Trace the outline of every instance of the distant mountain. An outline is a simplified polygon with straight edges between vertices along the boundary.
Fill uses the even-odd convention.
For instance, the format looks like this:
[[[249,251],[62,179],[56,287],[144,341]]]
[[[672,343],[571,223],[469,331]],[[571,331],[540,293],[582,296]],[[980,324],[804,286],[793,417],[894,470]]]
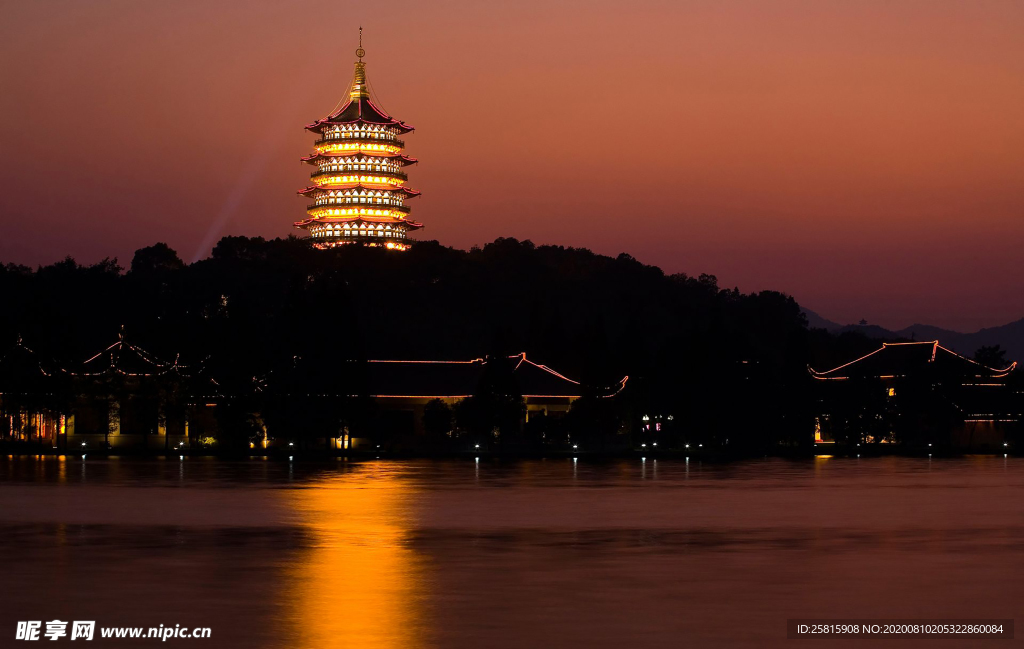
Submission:
[[[811,310],[804,308],[803,312],[808,322],[808,327],[812,329],[824,329],[833,333],[840,331],[844,326],[826,319]]]
[[[1001,345],[1007,352],[1006,357],[1010,360],[1024,361],[1024,318],[1001,326],[982,329],[972,333],[963,333],[923,324],[916,324],[897,331],[892,331],[876,325],[841,325],[825,318],[812,311],[804,309],[804,313],[807,318],[809,327],[824,329],[832,333],[840,333],[848,331],[859,332],[868,337],[886,340],[906,339],[919,341],[938,340],[943,346],[969,357],[973,357],[975,351],[982,346]]]

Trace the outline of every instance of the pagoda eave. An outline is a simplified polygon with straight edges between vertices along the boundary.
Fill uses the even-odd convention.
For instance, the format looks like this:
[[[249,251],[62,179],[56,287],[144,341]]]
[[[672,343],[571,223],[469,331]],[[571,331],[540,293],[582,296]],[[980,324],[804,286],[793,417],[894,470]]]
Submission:
[[[376,121],[359,118],[352,120],[334,120],[326,118],[307,125],[304,127],[311,132],[318,132],[325,126],[367,125],[378,126],[385,126],[393,128],[404,134],[414,131],[415,127],[395,119],[391,119],[387,121]]]
[[[303,229],[315,223],[357,223],[361,222],[377,224],[388,224],[398,227],[403,227],[407,230],[415,230],[423,227],[423,223],[405,219],[396,219],[392,217],[381,217],[359,216],[350,217],[339,216],[335,217],[325,217],[309,218],[292,223],[296,228]]]
[[[393,154],[389,152],[375,152],[371,154],[367,154],[360,151],[347,150],[334,154],[319,152],[299,158],[303,162],[315,165],[317,160],[328,159],[336,159],[370,155],[374,157],[378,157],[390,160],[397,160],[404,166],[418,163],[418,159],[402,154]]]
[[[344,186],[343,188],[335,188],[333,191],[355,189],[366,189],[376,191],[386,191],[394,193],[404,193],[408,199],[421,195],[420,191],[401,186],[359,184],[359,183]],[[309,197],[313,193],[317,191],[332,191],[332,189],[325,186],[315,186],[310,186],[298,191],[297,194]]]

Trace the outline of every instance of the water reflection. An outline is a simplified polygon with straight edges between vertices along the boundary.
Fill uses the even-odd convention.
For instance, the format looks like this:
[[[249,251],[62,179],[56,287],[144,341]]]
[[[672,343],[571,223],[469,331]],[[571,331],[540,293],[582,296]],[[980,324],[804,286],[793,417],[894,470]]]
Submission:
[[[96,619],[110,625],[187,624],[214,628],[215,646],[230,649],[405,647],[516,649],[523,647],[788,647],[784,632],[786,617],[1013,617],[1024,592],[1024,459],[1015,457],[819,459],[804,461],[770,459],[724,463],[648,457],[602,463],[589,458],[504,462],[486,456],[458,461],[306,462],[180,460],[0,458],[0,556],[5,556],[0,593],[0,637],[19,620]],[[872,646],[904,646],[882,640]]]
[[[359,647],[416,649],[425,639],[422,606],[424,599],[425,565],[407,545],[412,517],[411,509],[415,490],[400,468],[376,461],[342,473],[323,476],[301,487],[283,492],[296,516],[296,522],[307,529],[310,546],[307,556],[291,563],[288,576],[289,590],[285,595],[290,646],[317,649]]]

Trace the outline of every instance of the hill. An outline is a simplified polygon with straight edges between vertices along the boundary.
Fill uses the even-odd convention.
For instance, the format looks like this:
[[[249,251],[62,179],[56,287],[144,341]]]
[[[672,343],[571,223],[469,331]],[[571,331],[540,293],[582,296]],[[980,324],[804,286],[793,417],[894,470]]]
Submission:
[[[811,328],[823,329],[834,334],[853,332],[872,338],[889,341],[904,340],[938,340],[946,347],[970,357],[979,347],[999,345],[1007,351],[1006,357],[1011,360],[1024,361],[1024,318],[1001,326],[982,329],[972,333],[964,333],[924,324],[915,324],[899,330],[891,330],[875,325],[841,325],[829,320],[806,308],[803,311]]]

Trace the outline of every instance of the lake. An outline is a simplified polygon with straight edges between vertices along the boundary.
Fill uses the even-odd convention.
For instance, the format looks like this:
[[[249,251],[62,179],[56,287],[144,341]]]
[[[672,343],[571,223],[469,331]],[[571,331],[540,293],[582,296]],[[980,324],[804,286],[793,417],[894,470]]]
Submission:
[[[1024,603],[1024,460],[1000,455],[951,459],[873,458],[767,459],[715,464],[693,460],[498,460],[281,462],[256,459],[232,463],[203,457],[161,460],[0,457],[0,542],[3,552],[0,637],[13,638],[17,620],[95,620],[98,626],[211,627],[210,640],[172,639],[165,644],[234,648],[334,648],[708,647],[837,646],[837,640],[786,640],[787,618],[1014,618]],[[97,640],[89,646],[153,646],[159,640]],[[873,646],[921,645],[899,639],[870,641]],[[955,647],[997,644],[992,640],[953,640]]]

